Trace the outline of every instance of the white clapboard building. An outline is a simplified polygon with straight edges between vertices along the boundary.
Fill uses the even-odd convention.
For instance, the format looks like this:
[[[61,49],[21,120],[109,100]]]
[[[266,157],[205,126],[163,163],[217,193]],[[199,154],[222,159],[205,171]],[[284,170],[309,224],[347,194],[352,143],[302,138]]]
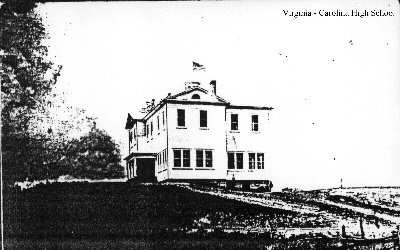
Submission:
[[[158,104],[150,103],[144,117],[140,119],[133,119],[129,113],[125,127],[129,136],[129,155],[125,158],[128,179],[136,178],[146,181],[219,181],[223,182],[232,181],[248,186],[252,183],[270,185],[268,148],[270,143],[269,136],[269,128],[271,107],[241,106],[233,105],[216,94],[216,81],[211,81],[209,86],[204,86],[210,90],[204,88],[197,82],[186,82],[184,91],[175,95],[169,95]]]

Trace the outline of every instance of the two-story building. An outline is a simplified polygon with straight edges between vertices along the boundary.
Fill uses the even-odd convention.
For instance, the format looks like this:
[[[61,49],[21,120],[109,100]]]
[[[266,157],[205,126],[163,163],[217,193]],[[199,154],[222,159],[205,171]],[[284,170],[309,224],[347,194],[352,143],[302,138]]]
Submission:
[[[129,154],[125,159],[128,179],[137,178],[147,181],[189,181],[193,180],[226,181],[234,180],[245,185],[252,183],[271,185],[267,171],[272,167],[268,164],[269,127],[270,113],[273,108],[268,107],[242,106],[232,105],[216,94],[216,81],[210,81],[210,91],[201,87],[199,82],[191,82],[185,83],[185,91],[175,95],[169,95],[156,105],[152,105],[142,119],[133,119],[129,113],[125,128],[129,135]]]

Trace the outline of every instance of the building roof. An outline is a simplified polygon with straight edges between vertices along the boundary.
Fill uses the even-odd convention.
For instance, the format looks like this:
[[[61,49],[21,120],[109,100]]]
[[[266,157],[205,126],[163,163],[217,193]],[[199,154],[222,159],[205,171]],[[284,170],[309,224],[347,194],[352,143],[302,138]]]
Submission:
[[[144,121],[141,119],[137,119],[131,118],[133,117],[129,114],[131,113],[128,113],[127,121],[126,122],[125,129],[129,129],[133,128],[134,123],[138,121]]]
[[[167,103],[190,104],[194,105],[197,104],[209,105],[226,106],[227,109],[242,109],[265,110],[271,110],[274,108],[270,107],[248,106],[232,105],[224,99],[220,97],[213,93],[211,93],[207,90],[198,86],[191,88],[181,92],[175,95],[170,95],[163,99],[149,112],[141,119],[133,119],[128,112],[128,117],[125,129],[131,129],[134,123],[139,122],[145,122],[149,118],[165,104]],[[180,100],[177,98],[190,93],[194,91],[199,91],[205,94],[209,95],[213,95],[218,101],[206,101]]]
[[[245,109],[262,110],[271,110],[275,108],[272,107],[266,107],[254,106],[250,106],[234,105],[230,105],[226,108],[229,109]]]
[[[173,96],[168,97],[167,99],[175,99],[180,96],[185,95],[192,92],[197,90],[198,91],[202,92],[206,94],[210,94],[208,93],[210,92],[200,87],[196,87],[189,89],[179,93]],[[213,94],[217,99],[218,100],[225,103],[229,103],[227,101],[213,93]]]
[[[176,103],[197,104],[215,104],[218,102],[214,102],[204,101],[203,102],[199,101],[181,100],[177,100],[177,97],[179,97],[190,93],[194,91],[199,91],[204,93],[205,94],[210,94],[210,92],[200,87],[196,87],[189,89],[172,96],[168,96],[161,101],[148,113],[141,119],[139,120],[143,122],[153,115],[151,114],[158,110],[166,103]],[[228,105],[229,103],[225,100],[217,95],[213,94],[218,101],[223,103],[219,105]]]
[[[125,158],[123,160],[129,161],[134,158],[149,158],[149,157],[151,158],[156,157],[157,154],[155,153],[143,153],[137,152],[133,152],[131,153]]]

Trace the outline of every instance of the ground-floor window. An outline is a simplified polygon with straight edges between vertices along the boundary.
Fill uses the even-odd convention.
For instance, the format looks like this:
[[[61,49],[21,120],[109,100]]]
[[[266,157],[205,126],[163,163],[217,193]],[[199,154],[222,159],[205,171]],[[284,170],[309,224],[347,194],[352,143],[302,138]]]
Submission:
[[[256,159],[255,155],[257,154],[253,153],[249,153],[249,169],[255,169],[256,165]]]
[[[158,169],[159,171],[166,167],[167,165],[167,151],[165,148],[164,150],[157,154],[157,163]]]
[[[164,151],[163,149],[163,153],[162,151],[163,155],[164,163],[167,163],[167,149],[165,149]]]
[[[204,165],[204,163],[203,150],[196,150],[196,167],[203,167]]]
[[[134,176],[133,162],[132,164],[132,162],[128,162],[128,179],[131,178],[135,177]]]
[[[206,157],[206,167],[213,167],[213,152],[209,150],[207,150],[205,151]]]
[[[257,168],[260,169],[264,169],[264,154],[262,153],[257,153]]]
[[[264,169],[264,153],[249,153],[249,169],[256,169],[256,165],[257,167],[257,169]]]
[[[228,153],[228,169],[243,169],[243,153],[235,152],[236,153],[232,152]]]
[[[207,150],[197,149],[196,152],[196,167],[200,168],[206,166],[204,167],[212,168],[213,166],[213,151],[211,150]]]
[[[173,150],[174,160],[174,167],[190,167],[190,150],[188,149],[175,149]]]

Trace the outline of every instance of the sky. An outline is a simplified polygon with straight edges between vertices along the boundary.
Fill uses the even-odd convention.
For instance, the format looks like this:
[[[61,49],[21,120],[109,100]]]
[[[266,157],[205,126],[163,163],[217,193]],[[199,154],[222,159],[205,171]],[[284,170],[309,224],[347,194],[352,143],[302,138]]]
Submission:
[[[266,167],[276,188],[291,187],[306,189],[338,187],[342,178],[344,186],[400,186],[400,40],[400,11],[397,1],[375,1],[253,1],[193,2],[98,2],[52,3],[40,4],[38,9],[49,33],[49,53],[52,61],[63,66],[57,85],[69,92],[70,104],[87,110],[88,114],[98,118],[97,125],[107,131],[121,146],[123,156],[127,155],[127,135],[124,127],[128,111],[136,118],[141,118],[140,109],[151,99],[161,100],[169,93],[178,93],[184,89],[184,82],[197,80],[207,85],[210,80],[217,80],[217,94],[233,104],[275,107],[269,119],[273,136],[269,142],[272,146],[271,152],[267,152]],[[201,75],[192,73],[192,60],[206,66],[206,72]],[[320,16],[328,12],[346,13],[350,16]],[[289,16],[293,12],[311,12],[311,16]],[[371,16],[378,11],[390,12],[392,16]],[[356,10],[360,13],[367,11],[369,16],[351,16]]]

